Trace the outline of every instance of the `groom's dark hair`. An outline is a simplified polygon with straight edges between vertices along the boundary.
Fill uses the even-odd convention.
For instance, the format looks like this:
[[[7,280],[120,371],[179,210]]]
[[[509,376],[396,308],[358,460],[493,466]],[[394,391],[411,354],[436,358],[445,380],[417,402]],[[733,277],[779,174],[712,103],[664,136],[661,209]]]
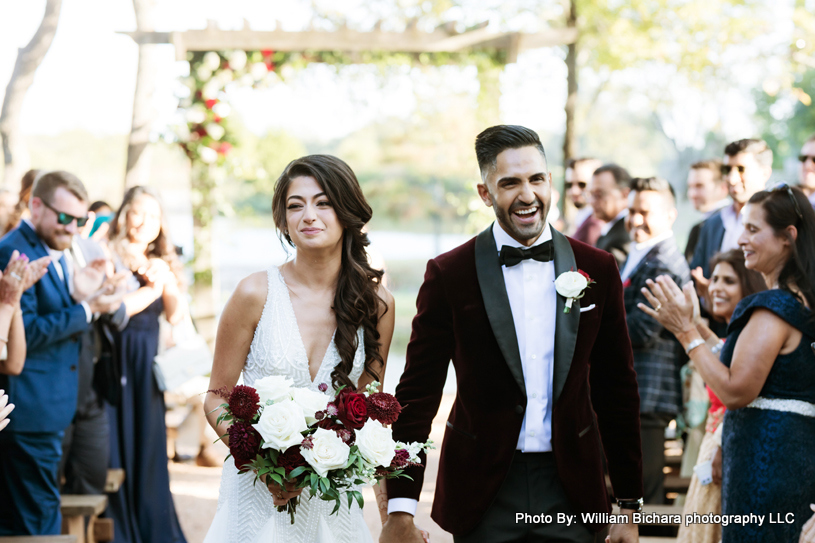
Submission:
[[[482,175],[482,179],[486,181],[486,176],[495,169],[497,165],[496,161],[498,154],[508,149],[516,149],[531,146],[537,148],[546,162],[545,151],[537,133],[525,127],[517,125],[498,125],[486,129],[477,136],[475,142],[475,147],[478,164]]]

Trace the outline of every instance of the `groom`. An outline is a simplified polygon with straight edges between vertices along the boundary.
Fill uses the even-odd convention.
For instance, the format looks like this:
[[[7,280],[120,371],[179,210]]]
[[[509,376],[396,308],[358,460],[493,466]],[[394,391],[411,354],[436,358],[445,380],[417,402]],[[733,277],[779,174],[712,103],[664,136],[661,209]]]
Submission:
[[[432,518],[459,543],[545,542],[550,540],[590,543],[604,526],[602,518],[584,523],[581,514],[611,512],[604,479],[603,456],[605,452],[613,489],[625,513],[641,508],[642,480],[638,390],[625,318],[620,277],[613,256],[568,238],[551,228],[546,220],[551,200],[551,178],[538,134],[522,126],[494,126],[476,137],[476,153],[482,177],[477,191],[486,205],[494,209],[497,221],[471,241],[430,261],[419,293],[406,367],[395,395],[405,408],[393,428],[394,440],[425,442],[438,409],[450,359],[456,369],[457,393],[443,440]],[[411,478],[388,480],[389,516],[380,538],[380,543],[420,543],[422,539],[413,522],[424,474],[423,466],[406,469]],[[585,272],[595,281],[566,313],[567,300],[553,282],[565,272]],[[613,524],[610,531],[610,541],[632,543],[638,540],[636,524]],[[545,513],[553,516],[553,522],[537,522]]]

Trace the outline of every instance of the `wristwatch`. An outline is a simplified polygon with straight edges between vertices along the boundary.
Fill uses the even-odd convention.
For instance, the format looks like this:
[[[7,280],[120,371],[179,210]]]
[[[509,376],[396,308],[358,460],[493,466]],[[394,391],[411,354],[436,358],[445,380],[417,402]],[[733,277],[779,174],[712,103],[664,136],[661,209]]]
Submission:
[[[632,510],[638,513],[641,513],[643,509],[643,498],[639,498],[638,500],[632,500],[618,499],[617,503],[621,510],[622,509]]]

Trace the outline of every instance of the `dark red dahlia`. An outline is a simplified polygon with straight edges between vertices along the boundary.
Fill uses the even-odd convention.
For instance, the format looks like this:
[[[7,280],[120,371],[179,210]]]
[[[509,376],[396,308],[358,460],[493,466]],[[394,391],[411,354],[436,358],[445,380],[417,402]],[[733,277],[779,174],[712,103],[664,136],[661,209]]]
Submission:
[[[306,465],[306,462],[302,455],[298,446],[292,446],[283,453],[278,456],[277,465],[285,468],[287,474],[291,472],[295,468]]]
[[[262,439],[258,432],[248,422],[236,421],[229,427],[227,431],[229,438],[229,448],[235,462],[236,467],[242,472],[250,468],[243,467],[254,460],[259,452]]]
[[[390,466],[397,469],[402,469],[410,465],[410,454],[408,450],[404,449],[400,449],[396,451]]]
[[[252,387],[242,385],[234,387],[230,395],[228,403],[233,417],[247,421],[251,421],[257,413],[259,408],[258,404],[260,400],[256,390]]]
[[[337,416],[346,428],[353,429],[361,429],[368,418],[366,399],[364,395],[356,393],[349,389],[343,389],[337,397],[335,403],[338,411]]]
[[[386,425],[393,424],[398,418],[401,412],[402,407],[393,395],[386,393],[376,393],[369,395],[366,401],[367,407],[367,412],[369,417]]]

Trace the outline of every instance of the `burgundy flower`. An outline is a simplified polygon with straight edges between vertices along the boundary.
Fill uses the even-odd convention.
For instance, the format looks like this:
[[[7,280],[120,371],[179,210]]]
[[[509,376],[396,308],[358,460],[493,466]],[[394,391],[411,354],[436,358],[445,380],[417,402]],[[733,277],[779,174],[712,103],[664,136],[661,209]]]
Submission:
[[[320,383],[322,384],[318,385],[318,390],[321,392],[326,392],[328,387],[326,383]]]
[[[592,282],[592,281],[589,275],[585,271],[578,269],[577,272],[583,276],[584,276],[586,280],[590,283]]]
[[[227,431],[229,438],[229,448],[235,462],[236,467],[242,472],[249,470],[244,465],[252,462],[256,457],[260,449],[262,439],[258,432],[247,422],[236,421],[229,427]]]
[[[285,468],[287,474],[291,472],[295,468],[306,465],[306,462],[297,446],[293,446],[278,456],[277,465]]]
[[[338,437],[346,444],[350,446],[354,443],[355,439],[355,433],[348,429],[340,428],[335,431]]]
[[[352,391],[348,389],[343,389],[336,399],[336,407],[338,411],[337,417],[348,429],[361,429],[366,421],[368,416],[365,396]]]
[[[310,451],[313,447],[313,438],[310,436],[306,436],[301,443],[302,447]]]
[[[217,389],[207,390],[208,394],[210,392],[215,394],[226,400],[228,400],[230,395],[230,392],[229,387],[225,386],[222,387]],[[184,146],[183,144],[182,147]]]
[[[404,449],[400,449],[396,451],[390,466],[397,469],[402,469],[410,465],[410,454],[408,450]]]
[[[243,385],[235,386],[230,395],[228,403],[233,417],[247,421],[251,421],[257,413],[259,408],[258,403],[260,400],[259,396],[254,388]]]
[[[316,423],[316,427],[334,431],[345,428],[343,427],[344,426],[334,419],[326,417],[320,420]]]
[[[314,418],[318,421],[323,420],[325,417],[325,413],[322,411],[319,411],[315,412]]]
[[[325,411],[328,416],[337,416],[338,414],[338,410],[336,404],[333,402],[328,402],[327,406]]]
[[[386,425],[393,424],[398,418],[401,412],[402,407],[393,395],[386,393],[374,393],[369,396],[366,401],[367,407],[367,412],[369,417]]]

